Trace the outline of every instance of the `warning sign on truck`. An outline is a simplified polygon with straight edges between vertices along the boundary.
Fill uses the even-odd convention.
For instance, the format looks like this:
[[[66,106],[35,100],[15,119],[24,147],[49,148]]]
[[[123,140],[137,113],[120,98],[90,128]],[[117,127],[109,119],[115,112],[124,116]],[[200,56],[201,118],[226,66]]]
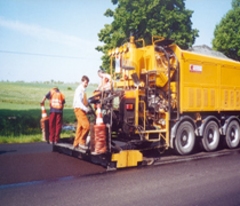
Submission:
[[[200,65],[196,65],[190,64],[189,68],[190,72],[202,72],[202,66]]]

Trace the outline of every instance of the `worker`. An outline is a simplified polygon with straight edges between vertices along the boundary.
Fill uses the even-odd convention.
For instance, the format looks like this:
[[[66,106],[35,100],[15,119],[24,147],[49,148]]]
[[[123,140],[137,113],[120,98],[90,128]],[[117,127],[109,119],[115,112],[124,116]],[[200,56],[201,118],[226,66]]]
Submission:
[[[46,99],[48,99],[50,102],[50,106],[49,125],[49,143],[51,144],[55,144],[59,142],[61,130],[62,128],[63,110],[65,102],[65,98],[63,93],[61,93],[59,89],[56,87],[54,87],[44,96],[41,102],[41,105],[44,105]]]
[[[110,90],[111,88],[111,76],[103,71],[104,70],[99,69],[101,70],[98,70],[98,75],[101,79],[100,83],[97,88],[98,91],[103,91]]]
[[[74,95],[73,104],[74,112],[77,119],[77,128],[75,137],[74,141],[73,146],[74,149],[80,147],[78,148],[86,150],[88,148],[86,145],[86,139],[90,128],[90,124],[86,114],[88,113],[89,109],[87,106],[88,106],[87,97],[85,91],[87,87],[89,82],[89,78],[88,77],[84,75],[82,77],[80,85],[76,88]]]

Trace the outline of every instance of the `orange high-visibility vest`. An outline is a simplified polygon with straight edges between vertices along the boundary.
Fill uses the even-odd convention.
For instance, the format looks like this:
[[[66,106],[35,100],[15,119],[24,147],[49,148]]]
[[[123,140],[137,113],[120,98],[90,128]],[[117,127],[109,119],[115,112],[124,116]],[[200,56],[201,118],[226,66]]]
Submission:
[[[63,103],[65,98],[63,94],[59,91],[57,91],[53,89],[51,90],[50,99],[50,106],[55,109],[63,109]]]

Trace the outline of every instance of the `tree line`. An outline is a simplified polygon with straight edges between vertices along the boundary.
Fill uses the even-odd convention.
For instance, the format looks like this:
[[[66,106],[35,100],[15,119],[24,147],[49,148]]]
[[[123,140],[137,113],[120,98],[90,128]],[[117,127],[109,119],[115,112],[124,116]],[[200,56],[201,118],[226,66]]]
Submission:
[[[99,40],[104,44],[95,48],[97,51],[103,52],[101,67],[108,71],[109,71],[110,59],[109,61],[108,52],[110,49],[118,47],[128,40],[130,33],[134,33],[135,37],[145,39],[146,44],[151,43],[151,36],[156,35],[168,38],[173,39],[178,46],[183,49],[190,49],[199,35],[199,30],[192,27],[191,16],[192,18],[193,11],[185,8],[185,0],[112,0],[113,5],[116,5],[115,10],[107,9],[104,15],[113,19],[112,24],[105,24],[104,28],[98,33]],[[219,51],[228,57],[239,61],[240,59],[240,0],[232,0],[232,9],[224,16],[219,24],[215,26],[214,34],[214,38],[212,41],[213,49]]]

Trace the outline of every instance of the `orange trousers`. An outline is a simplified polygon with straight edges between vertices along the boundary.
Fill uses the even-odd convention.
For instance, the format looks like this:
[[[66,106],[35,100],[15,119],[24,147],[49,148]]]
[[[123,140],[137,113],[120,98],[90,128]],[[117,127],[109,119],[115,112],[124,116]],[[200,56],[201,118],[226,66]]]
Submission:
[[[76,117],[78,122],[77,127],[76,133],[74,141],[73,146],[76,147],[80,144],[84,145],[86,144],[86,140],[90,127],[89,121],[87,117],[85,112],[82,110],[78,108],[75,108],[74,111]]]

